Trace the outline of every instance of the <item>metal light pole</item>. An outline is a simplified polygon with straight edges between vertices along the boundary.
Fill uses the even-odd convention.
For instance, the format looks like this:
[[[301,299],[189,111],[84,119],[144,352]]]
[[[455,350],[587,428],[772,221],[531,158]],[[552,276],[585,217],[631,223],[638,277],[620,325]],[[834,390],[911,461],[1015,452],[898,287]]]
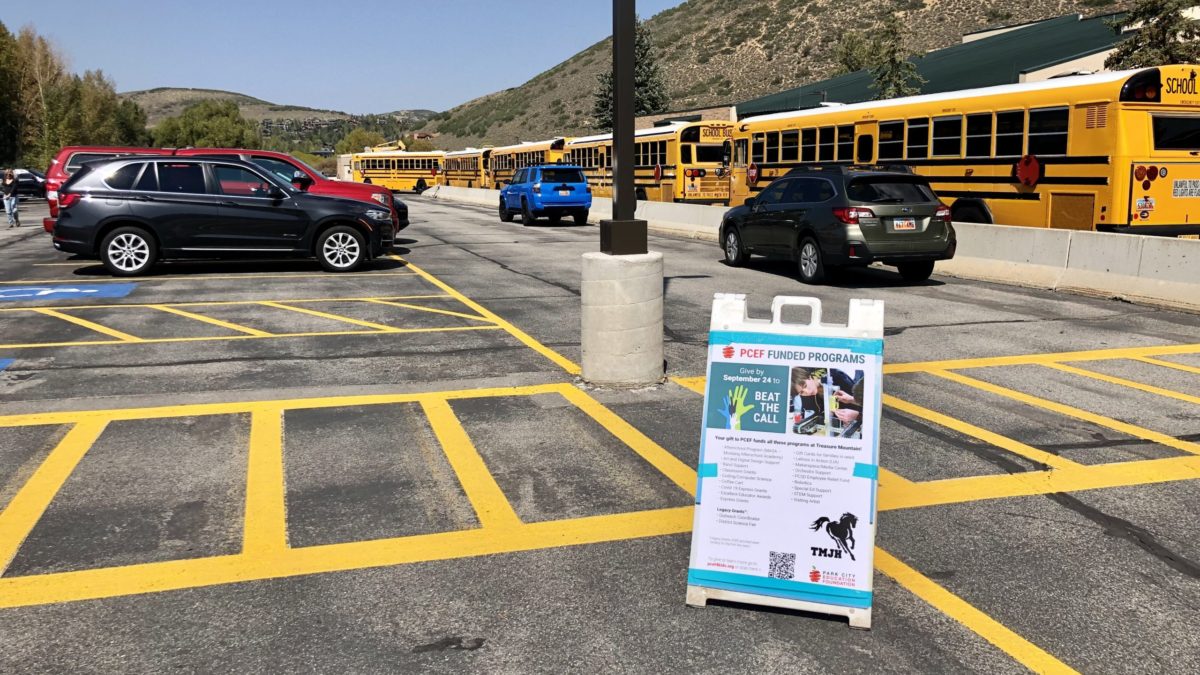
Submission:
[[[613,255],[646,254],[648,250],[646,221],[634,220],[636,206],[636,195],[634,183],[634,111],[635,105],[634,60],[636,33],[636,19],[635,0],[613,0],[613,169],[614,175],[612,220],[601,221],[601,252]]]
[[[663,255],[659,252],[648,252],[647,221],[635,219],[636,197],[634,182],[634,64],[636,23],[635,0],[613,0],[613,159],[614,185],[611,220],[601,220],[601,250],[583,253],[581,275],[581,342],[583,379],[596,384],[625,386],[654,384],[663,380]]]

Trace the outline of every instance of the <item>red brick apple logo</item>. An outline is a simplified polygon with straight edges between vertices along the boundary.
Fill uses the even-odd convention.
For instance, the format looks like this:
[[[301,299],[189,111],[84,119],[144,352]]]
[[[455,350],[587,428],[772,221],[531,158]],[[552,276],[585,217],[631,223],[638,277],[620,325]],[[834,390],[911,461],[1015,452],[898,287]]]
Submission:
[[[735,351],[733,345],[728,345],[723,348],[722,352],[723,358],[730,359],[734,357]]]
[[[814,567],[813,567],[809,574],[809,578],[811,582],[816,583],[820,582],[821,576],[821,572]]]

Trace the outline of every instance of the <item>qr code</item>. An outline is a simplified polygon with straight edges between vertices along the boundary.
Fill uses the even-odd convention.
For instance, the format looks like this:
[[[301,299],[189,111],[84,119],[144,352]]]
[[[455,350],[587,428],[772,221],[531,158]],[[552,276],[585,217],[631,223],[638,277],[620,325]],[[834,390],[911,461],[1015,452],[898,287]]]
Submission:
[[[794,579],[794,572],[796,557],[796,553],[783,553],[771,551],[769,554],[769,568],[768,577],[780,579]]]

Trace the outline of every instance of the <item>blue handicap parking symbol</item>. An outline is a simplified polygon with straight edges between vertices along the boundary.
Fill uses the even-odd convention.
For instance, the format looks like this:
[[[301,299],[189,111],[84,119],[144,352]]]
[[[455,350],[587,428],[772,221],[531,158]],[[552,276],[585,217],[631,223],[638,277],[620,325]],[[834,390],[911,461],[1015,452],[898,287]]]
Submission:
[[[0,371],[2,371],[6,368],[13,363],[13,359],[0,359]]]
[[[138,284],[132,283],[114,283],[110,284],[67,284],[39,286],[24,286],[0,287],[0,301],[52,300],[88,298],[119,298],[127,296]]]

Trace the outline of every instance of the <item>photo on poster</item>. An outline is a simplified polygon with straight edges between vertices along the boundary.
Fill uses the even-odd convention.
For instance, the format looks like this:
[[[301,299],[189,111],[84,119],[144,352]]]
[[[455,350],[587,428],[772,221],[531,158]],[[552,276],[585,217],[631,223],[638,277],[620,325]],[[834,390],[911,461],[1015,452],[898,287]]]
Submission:
[[[865,374],[863,370],[844,370],[818,366],[796,366],[791,369],[788,414],[790,433],[801,435],[835,437],[845,439],[862,439],[863,420],[864,384]]]

